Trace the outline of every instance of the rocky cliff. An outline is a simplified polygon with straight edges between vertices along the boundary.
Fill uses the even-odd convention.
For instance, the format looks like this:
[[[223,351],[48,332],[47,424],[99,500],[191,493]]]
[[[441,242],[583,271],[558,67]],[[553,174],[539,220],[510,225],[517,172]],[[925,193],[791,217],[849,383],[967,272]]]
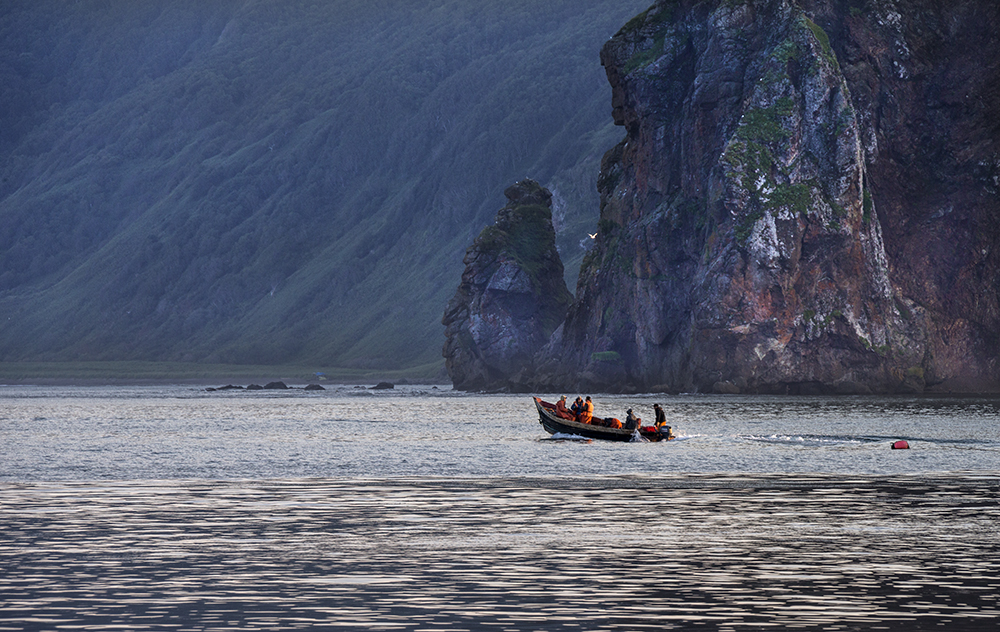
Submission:
[[[845,2],[805,2],[804,6],[826,30],[849,85],[862,136],[869,179],[882,230],[891,280],[899,296],[926,314],[921,326],[925,341],[924,377],[928,387],[939,390],[1000,391],[1000,224],[1000,38],[1000,4],[986,0],[962,0],[944,3],[925,0],[902,2],[882,0],[854,9]],[[901,312],[907,319],[915,310]]]
[[[523,180],[504,191],[509,203],[497,213],[495,224],[486,227],[467,251],[464,260],[466,266],[460,286],[448,306],[442,321],[446,328],[446,343],[443,351],[447,368],[456,388],[463,390],[498,390],[507,388],[509,377],[523,369],[564,318],[572,298],[563,279],[563,266],[556,249],[551,214],[551,193],[532,180]]]
[[[685,390],[738,392],[890,392],[928,389],[996,390],[998,386],[1000,231],[998,227],[1000,84],[997,5],[991,2],[892,1],[662,0],[627,24],[601,51],[611,87],[614,120],[626,130],[625,139],[605,155],[599,180],[601,211],[596,245],[582,265],[576,298],[564,323],[536,359],[530,387],[614,390]]]

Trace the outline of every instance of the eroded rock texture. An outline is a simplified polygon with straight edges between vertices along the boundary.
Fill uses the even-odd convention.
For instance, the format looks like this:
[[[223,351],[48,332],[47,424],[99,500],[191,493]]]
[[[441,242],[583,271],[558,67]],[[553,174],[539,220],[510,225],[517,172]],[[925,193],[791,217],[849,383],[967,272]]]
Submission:
[[[986,0],[960,0],[953,2],[880,0],[853,9],[848,2],[805,2],[804,6],[826,30],[847,79],[860,128],[871,188],[882,230],[892,283],[903,300],[900,312],[904,319],[919,320],[926,333],[925,362],[905,369],[911,376],[923,368],[926,385],[939,389],[1000,391],[1000,197],[1000,4]]]
[[[576,300],[565,322],[536,360],[532,386],[612,390],[677,390],[765,392],[885,392],[942,388],[989,391],[997,386],[998,312],[998,135],[997,7],[990,2],[870,2],[714,1],[662,0],[629,23],[604,47],[601,57],[613,90],[613,117],[627,130],[625,139],[605,156],[599,182],[602,204],[597,243],[581,270]]]
[[[555,247],[555,237],[551,217],[551,193],[536,182],[525,179],[504,191],[509,203],[498,212],[495,223],[483,230],[465,254],[462,281],[443,318],[447,340],[443,351],[447,369],[456,389],[463,390],[498,390],[507,388],[508,378],[526,367],[534,355],[564,318],[572,297],[565,285],[562,264]]]

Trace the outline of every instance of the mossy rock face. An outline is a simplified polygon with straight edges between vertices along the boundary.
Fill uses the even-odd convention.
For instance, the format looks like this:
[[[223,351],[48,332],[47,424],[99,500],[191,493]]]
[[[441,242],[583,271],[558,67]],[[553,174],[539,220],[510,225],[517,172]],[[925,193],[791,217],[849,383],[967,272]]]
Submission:
[[[504,191],[509,203],[498,212],[494,223],[484,229],[467,252],[462,281],[443,318],[447,340],[443,351],[447,369],[456,388],[463,390],[506,390],[511,377],[529,366],[534,355],[563,321],[572,299],[563,279],[563,266],[556,250],[551,215],[551,193],[533,180],[522,180]]]
[[[546,359],[535,359],[544,370],[537,383],[570,387],[581,382],[581,367],[610,380],[604,390],[658,387],[681,391],[798,392],[891,391],[921,378],[907,367],[921,366],[924,349],[917,319],[905,325],[898,309],[879,222],[876,196],[890,187],[869,186],[870,111],[864,119],[837,54],[843,48],[832,38],[854,35],[835,21],[837,8],[827,4],[807,15],[794,0],[677,2],[660,0],[607,41],[600,55],[612,88],[613,119],[626,130],[624,140],[605,154],[598,186],[602,198],[597,238],[581,269],[576,303]]]
[[[621,355],[617,352],[613,351],[605,351],[601,352],[595,352],[591,354],[591,360],[600,362],[621,363],[622,361]]]

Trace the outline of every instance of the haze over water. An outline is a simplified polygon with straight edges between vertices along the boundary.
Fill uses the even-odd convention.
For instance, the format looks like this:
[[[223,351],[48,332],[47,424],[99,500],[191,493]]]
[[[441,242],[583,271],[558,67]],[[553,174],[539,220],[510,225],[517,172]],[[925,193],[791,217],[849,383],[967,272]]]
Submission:
[[[679,441],[623,444],[550,439],[541,429],[529,396],[469,395],[428,387],[399,387],[389,392],[338,386],[322,392],[208,392],[196,387],[7,387],[0,387],[0,629],[271,630],[302,629],[492,629],[917,629],[994,630],[1000,621],[1000,423],[1000,400],[984,398],[815,398],[595,395],[597,413],[622,417],[629,406],[649,421],[653,402],[662,403]],[[889,450],[896,438],[908,440],[911,450]]]

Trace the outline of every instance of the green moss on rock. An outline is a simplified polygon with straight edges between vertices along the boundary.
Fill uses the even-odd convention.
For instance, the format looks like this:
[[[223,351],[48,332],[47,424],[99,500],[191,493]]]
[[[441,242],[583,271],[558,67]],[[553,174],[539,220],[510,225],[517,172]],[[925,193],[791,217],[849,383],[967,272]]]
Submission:
[[[869,190],[865,187],[863,194],[863,202],[862,206],[863,210],[862,219],[865,224],[868,224],[871,220],[873,207],[874,207],[872,198]]]
[[[811,187],[807,184],[797,183],[799,184],[778,185],[775,190],[770,196],[769,201],[769,206],[775,209],[786,207],[795,213],[801,215],[807,214],[812,197]]]
[[[840,67],[830,43],[829,37],[825,31],[817,24],[807,17],[803,15],[802,19],[806,27],[811,31],[821,47],[821,51],[824,58],[834,67]]]
[[[651,47],[635,53],[631,56],[624,66],[624,73],[628,74],[640,67],[648,65],[663,55],[665,46],[666,33],[664,33],[655,38]]]
[[[779,104],[778,103],[768,108],[755,108],[746,112],[737,131],[737,137],[746,141],[761,141],[767,143],[777,142],[790,136],[790,132],[783,127],[779,120],[780,113],[783,109],[779,111]]]
[[[591,358],[593,361],[617,363],[622,362],[622,357],[618,352],[612,351],[606,351],[602,352],[595,352],[591,354]]]

